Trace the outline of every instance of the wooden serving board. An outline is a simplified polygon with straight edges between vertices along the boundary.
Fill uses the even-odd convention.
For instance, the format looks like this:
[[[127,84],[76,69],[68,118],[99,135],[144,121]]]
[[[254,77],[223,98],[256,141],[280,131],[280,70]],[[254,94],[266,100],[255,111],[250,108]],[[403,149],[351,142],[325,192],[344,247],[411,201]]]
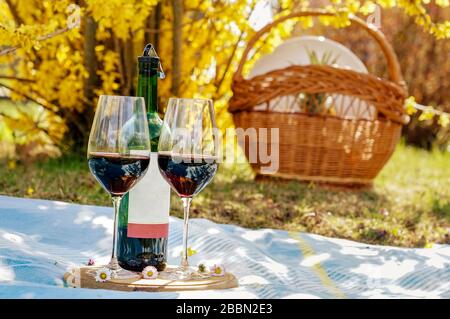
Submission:
[[[126,291],[168,292],[198,290],[227,289],[238,287],[238,282],[235,276],[231,273],[227,273],[222,277],[212,277],[178,281],[165,279],[128,279],[112,280],[105,282],[97,282],[95,278],[95,271],[102,267],[88,266],[74,268],[70,271],[64,274],[64,279],[69,287],[78,288],[103,289]],[[175,267],[169,267],[171,269]]]

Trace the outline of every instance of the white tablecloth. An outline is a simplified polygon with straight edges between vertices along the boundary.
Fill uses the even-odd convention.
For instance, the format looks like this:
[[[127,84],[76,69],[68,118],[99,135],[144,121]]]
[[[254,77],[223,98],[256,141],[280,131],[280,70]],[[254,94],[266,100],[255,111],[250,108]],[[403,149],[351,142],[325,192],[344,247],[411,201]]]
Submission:
[[[113,208],[77,205],[53,201],[24,199],[0,196],[0,297],[5,298],[227,298],[314,298],[433,297],[450,298],[450,246],[439,245],[426,249],[410,249],[376,246],[304,233],[282,231],[269,229],[251,230],[232,225],[220,225],[204,219],[192,219],[190,229],[190,246],[199,252],[191,258],[192,265],[203,261],[207,264],[221,263],[239,278],[240,287],[235,289],[201,292],[160,293],[130,292],[65,288],[62,275],[70,267],[86,263],[89,258],[94,258],[98,263],[107,262],[111,247]],[[177,264],[181,250],[182,224],[178,218],[170,218],[169,259],[170,264]]]

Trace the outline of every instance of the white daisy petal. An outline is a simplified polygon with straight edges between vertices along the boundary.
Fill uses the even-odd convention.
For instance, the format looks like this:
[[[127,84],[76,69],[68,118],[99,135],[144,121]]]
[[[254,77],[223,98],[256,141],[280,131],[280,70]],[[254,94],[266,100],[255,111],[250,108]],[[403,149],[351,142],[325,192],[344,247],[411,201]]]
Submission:
[[[111,270],[107,268],[101,268],[97,270],[95,278],[97,282],[105,282],[110,280],[111,278]]]
[[[226,272],[225,273],[225,268],[221,265],[214,265],[211,269],[211,276],[219,277],[224,276]]]
[[[158,270],[153,266],[148,266],[143,269],[142,274],[144,279],[156,279],[158,275]]]

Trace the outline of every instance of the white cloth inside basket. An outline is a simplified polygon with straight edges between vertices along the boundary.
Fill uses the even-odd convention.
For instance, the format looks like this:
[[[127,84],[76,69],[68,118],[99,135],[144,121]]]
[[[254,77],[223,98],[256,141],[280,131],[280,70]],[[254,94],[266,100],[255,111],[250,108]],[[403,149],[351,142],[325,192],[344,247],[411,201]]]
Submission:
[[[348,69],[367,74],[368,70],[359,58],[352,52],[344,46],[339,43],[323,37],[311,36],[294,37],[286,41],[277,47],[271,54],[264,56],[256,62],[249,75],[250,79],[256,76],[261,75],[274,70],[281,69],[294,65],[307,65],[312,64],[310,54],[313,52],[320,60],[328,54],[334,66],[341,68]],[[333,109],[332,113],[339,117],[346,118],[365,119],[372,120],[376,118],[376,108],[354,97],[335,94],[327,94],[325,97],[324,106],[327,110],[332,107]],[[294,113],[303,112],[302,107],[302,95],[289,95],[272,99],[269,103],[264,103],[254,107],[254,111],[263,111],[268,110],[273,112]]]

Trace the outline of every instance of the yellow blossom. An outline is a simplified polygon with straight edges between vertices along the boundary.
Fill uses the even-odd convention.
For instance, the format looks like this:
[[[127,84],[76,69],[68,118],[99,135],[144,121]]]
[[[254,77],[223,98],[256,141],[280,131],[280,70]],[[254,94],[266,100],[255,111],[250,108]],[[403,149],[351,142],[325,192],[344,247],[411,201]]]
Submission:
[[[450,115],[446,113],[442,113],[439,117],[439,118],[438,122],[440,126],[445,127],[447,127],[450,123]]]
[[[198,253],[198,252],[190,247],[188,249],[188,256],[190,257]]]
[[[434,243],[432,242],[426,242],[425,246],[423,247],[426,248],[433,248]]]
[[[411,115],[417,112],[415,98],[412,96],[407,99],[406,98],[405,105],[405,110],[408,115]]]
[[[13,170],[16,168],[16,161],[12,160],[11,160],[9,161],[8,162],[8,169]]]
[[[163,112],[165,99],[172,94],[171,71],[173,24],[173,6],[167,2],[152,0],[92,0],[80,1],[82,17],[92,17],[96,24],[94,49],[95,57],[95,70],[90,69],[84,49],[86,43],[85,28],[74,28],[40,42],[41,38],[66,29],[69,15],[67,9],[73,0],[44,1],[16,0],[9,5],[4,1],[0,1],[0,42],[2,48],[18,48],[13,53],[0,56],[7,76],[13,75],[30,81],[11,81],[12,99],[24,101],[27,95],[43,105],[31,105],[14,120],[2,120],[9,129],[21,137],[16,143],[34,143],[55,147],[62,141],[69,127],[79,127],[84,132],[96,103],[95,98],[86,95],[87,80],[97,76],[93,89],[96,94],[133,94],[136,90],[136,67],[134,59],[148,38],[153,39],[159,35],[158,52],[168,76],[159,86]],[[245,45],[254,33],[249,17],[250,10],[261,0],[237,0],[233,1],[193,0],[184,2],[186,13],[183,17],[182,87],[179,94],[214,98],[217,114],[225,114],[217,120],[225,127],[231,125],[231,117],[225,112],[231,93],[232,77]],[[423,27],[425,31],[440,39],[450,38],[450,21],[432,19],[429,14],[429,0],[371,0],[358,2],[354,0],[332,0],[323,8],[337,13],[337,17],[320,17],[319,21],[328,26],[344,27],[349,24],[349,14],[366,15],[375,11],[377,4],[384,8],[397,7]],[[316,20],[306,17],[284,22],[274,27],[268,35],[256,45],[255,52],[244,66],[244,75],[250,70],[257,59],[270,52],[285,39],[291,36],[295,27],[311,28]],[[273,19],[292,12],[294,7],[306,9],[312,1],[283,0],[278,2],[279,12],[273,12]],[[145,32],[155,27],[155,7],[159,2],[161,12],[160,33]],[[439,7],[448,7],[449,0],[435,0]],[[409,115],[416,111],[411,103],[405,110]],[[439,122],[446,125],[447,121],[444,116]],[[14,22],[15,14],[22,23]],[[430,117],[432,113],[426,113],[421,118]]]
[[[425,110],[424,109],[419,117],[419,121],[432,120],[435,115],[434,109],[432,107],[428,106]]]

